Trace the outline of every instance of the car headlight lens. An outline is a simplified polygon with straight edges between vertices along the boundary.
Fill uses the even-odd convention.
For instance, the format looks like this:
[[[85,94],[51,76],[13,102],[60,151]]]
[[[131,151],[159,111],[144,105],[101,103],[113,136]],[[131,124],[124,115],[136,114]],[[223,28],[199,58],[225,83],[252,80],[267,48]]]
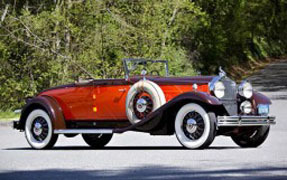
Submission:
[[[244,97],[248,99],[252,97],[253,93],[253,89],[251,84],[249,82],[243,81],[239,86],[239,94]]]
[[[243,101],[245,102],[241,103],[240,108],[241,112],[242,112],[246,114],[252,113],[251,112],[252,110],[252,106],[250,102],[248,101]]]
[[[224,97],[225,93],[225,88],[224,84],[220,81],[217,81],[214,85],[214,89],[213,90],[214,94],[217,98],[221,98]]]

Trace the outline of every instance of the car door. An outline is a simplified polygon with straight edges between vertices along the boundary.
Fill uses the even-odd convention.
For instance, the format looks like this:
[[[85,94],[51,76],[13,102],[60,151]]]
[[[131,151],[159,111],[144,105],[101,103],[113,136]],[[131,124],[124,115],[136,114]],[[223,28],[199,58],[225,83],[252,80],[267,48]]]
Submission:
[[[111,80],[104,80],[101,82],[95,82],[94,88],[93,99],[94,107],[93,109],[95,113],[95,118],[98,120],[125,120],[127,119],[125,109],[125,101],[128,91],[130,87],[128,83],[123,79],[113,79]]]

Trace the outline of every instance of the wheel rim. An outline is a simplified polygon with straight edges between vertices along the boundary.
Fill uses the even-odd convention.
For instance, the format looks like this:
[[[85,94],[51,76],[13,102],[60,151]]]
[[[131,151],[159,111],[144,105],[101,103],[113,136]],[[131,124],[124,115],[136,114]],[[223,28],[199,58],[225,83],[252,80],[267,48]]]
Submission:
[[[49,130],[49,127],[47,122],[46,119],[40,116],[38,117],[37,117],[33,120],[30,131],[31,131],[32,135],[36,141],[41,142],[45,140],[47,138]]]
[[[140,92],[134,97],[133,104],[133,110],[135,115],[138,119],[142,119],[146,117],[146,116],[152,112],[153,108],[153,102],[150,96],[145,92]]]
[[[200,138],[203,134],[205,125],[204,126],[204,122],[203,117],[197,112],[194,111],[187,113],[184,118],[183,121],[182,129],[186,137],[190,139],[191,140],[196,140]]]

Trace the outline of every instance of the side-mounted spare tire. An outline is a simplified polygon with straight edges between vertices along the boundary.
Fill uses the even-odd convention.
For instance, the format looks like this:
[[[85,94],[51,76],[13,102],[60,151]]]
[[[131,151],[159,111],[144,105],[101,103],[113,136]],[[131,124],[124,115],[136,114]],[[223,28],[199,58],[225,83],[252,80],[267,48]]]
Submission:
[[[128,92],[126,99],[126,114],[130,122],[133,124],[137,123],[147,116],[149,114],[157,109],[166,103],[165,95],[164,94],[161,88],[155,83],[149,80],[140,80],[132,86]]]

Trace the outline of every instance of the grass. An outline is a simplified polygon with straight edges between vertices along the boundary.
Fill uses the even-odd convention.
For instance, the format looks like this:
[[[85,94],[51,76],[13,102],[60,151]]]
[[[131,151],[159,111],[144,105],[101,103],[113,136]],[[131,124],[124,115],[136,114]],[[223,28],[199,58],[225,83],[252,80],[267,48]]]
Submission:
[[[18,120],[20,116],[20,114],[17,114],[11,111],[0,111],[0,121],[2,122],[7,121]]]

